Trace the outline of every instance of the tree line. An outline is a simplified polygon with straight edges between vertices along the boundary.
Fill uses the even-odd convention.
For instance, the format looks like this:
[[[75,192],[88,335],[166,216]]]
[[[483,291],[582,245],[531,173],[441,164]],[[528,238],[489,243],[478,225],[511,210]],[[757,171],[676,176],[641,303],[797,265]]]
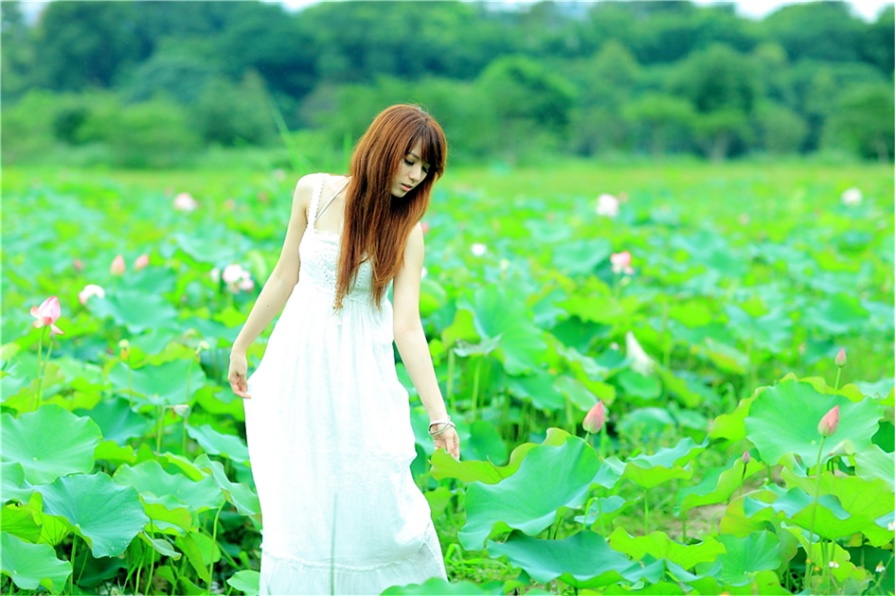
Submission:
[[[10,163],[46,154],[49,147],[73,147],[125,165],[164,165],[209,146],[234,147],[267,146],[294,138],[335,149],[353,141],[379,109],[393,102],[420,102],[443,122],[456,160],[524,159],[547,155],[694,154],[717,160],[758,154],[791,155],[824,151],[889,162],[893,155],[893,90],[895,9],[890,5],[871,22],[860,19],[844,1],[786,5],[759,21],[738,16],[731,5],[696,6],[687,1],[566,3],[549,1],[508,10],[485,2],[323,2],[290,14],[279,4],[256,2],[57,1],[49,4],[34,23],[27,23],[17,2],[2,2],[2,113],[4,160]]]

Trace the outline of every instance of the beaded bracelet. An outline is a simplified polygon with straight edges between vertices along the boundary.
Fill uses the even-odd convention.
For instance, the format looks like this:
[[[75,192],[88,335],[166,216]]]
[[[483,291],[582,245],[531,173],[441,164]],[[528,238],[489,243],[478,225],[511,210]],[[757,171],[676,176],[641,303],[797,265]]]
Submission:
[[[431,421],[428,427],[428,433],[433,437],[437,436],[443,433],[450,428],[455,428],[455,424],[448,418],[444,420],[437,420]],[[439,424],[443,426],[439,429],[433,432],[432,427]]]

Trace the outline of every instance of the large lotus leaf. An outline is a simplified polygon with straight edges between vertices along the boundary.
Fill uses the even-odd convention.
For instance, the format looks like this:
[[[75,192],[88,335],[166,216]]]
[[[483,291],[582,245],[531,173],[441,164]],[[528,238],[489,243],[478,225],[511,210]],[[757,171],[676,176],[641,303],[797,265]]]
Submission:
[[[720,369],[726,372],[741,375],[745,374],[749,366],[749,360],[747,355],[732,346],[710,337],[705,337],[703,344],[693,346],[693,351],[698,354],[703,355]]]
[[[0,530],[7,532],[25,540],[34,543],[39,542],[41,534],[41,527],[35,519],[41,515],[30,506],[22,506],[15,504],[10,504],[0,508]]]
[[[467,522],[459,535],[461,543],[467,548],[478,549],[492,533],[515,529],[531,534],[538,534],[553,522],[560,507],[580,507],[586,499],[592,482],[601,465],[596,453],[580,438],[570,436],[561,446],[539,446],[530,450],[515,474],[495,485],[475,484],[469,487],[466,498]]]
[[[684,466],[705,449],[707,442],[696,444],[688,436],[672,448],[662,448],[652,455],[639,455],[627,460],[623,476],[643,487],[649,489],[675,478],[688,478],[692,476],[692,469]]]
[[[891,488],[891,480],[877,479],[868,480],[852,476],[839,476],[829,472],[824,472],[821,478],[820,493],[823,497],[835,498],[838,504],[848,515],[848,519],[829,519],[829,527],[817,525],[826,536],[837,537],[860,531],[864,533],[870,543],[879,546],[892,539],[891,529],[887,532],[874,521],[880,516],[893,511],[895,499]],[[800,476],[785,468],[780,472],[788,486],[794,486],[809,494],[813,494],[817,489],[816,478]]]
[[[841,588],[841,594],[858,594],[865,593],[864,588],[872,581],[883,579],[878,576],[872,577],[869,568],[869,562],[858,560],[856,565],[850,552],[835,542],[829,543],[824,542],[810,541],[804,533],[794,531],[796,538],[809,559],[816,561],[828,560],[828,572]],[[819,574],[814,576],[814,593],[820,593]],[[890,552],[885,558],[891,560]],[[891,593],[890,589],[885,593]]]
[[[465,451],[472,454],[476,459],[491,461],[499,465],[503,464],[507,461],[508,451],[506,445],[493,424],[483,420],[477,420],[471,424],[469,429],[470,435],[469,440],[465,442],[463,446]]]
[[[161,504],[173,510],[184,505],[191,511],[197,513],[202,511],[219,507],[223,500],[223,496],[214,479],[208,476],[199,481],[192,480],[181,474],[168,474],[156,460],[149,460],[132,467],[126,465],[118,468],[113,479],[118,484],[135,488],[139,493],[144,502]]]
[[[838,335],[850,333],[860,333],[869,319],[869,314],[856,297],[842,293],[838,293],[828,298],[823,298],[817,301],[812,301],[807,307],[802,318],[810,326],[830,335]]]
[[[660,397],[662,389],[659,380],[656,376],[646,376],[629,369],[621,372],[615,377],[615,381],[619,384],[619,393],[627,399],[633,399],[645,401],[653,401]]]
[[[595,268],[602,262],[608,260],[612,251],[612,245],[609,240],[601,238],[599,239],[578,240],[562,243],[553,254],[553,260],[558,270],[569,275],[581,275],[593,273]]]
[[[181,359],[157,365],[148,365],[138,369],[130,369],[120,361],[109,371],[109,380],[122,392],[133,392],[137,395],[145,397],[149,403],[156,405],[171,406],[189,402],[188,387],[191,393],[202,387],[206,382],[206,377],[201,367],[186,359]]]
[[[540,583],[547,584],[558,578],[570,585],[578,588],[610,585],[627,579],[626,572],[642,569],[639,565],[612,549],[601,536],[589,531],[584,531],[563,540],[541,540],[515,532],[505,543],[489,543],[488,550],[492,555],[505,556],[515,565],[522,568],[527,574]],[[664,569],[659,569],[658,577],[651,579],[658,582]]]
[[[657,531],[644,536],[631,536],[622,528],[618,528],[609,536],[609,543],[614,550],[625,554],[635,560],[641,560],[647,555],[674,563],[684,569],[691,569],[698,564],[713,561],[724,551],[724,547],[712,537],[708,537],[700,543],[691,545],[685,545],[671,539],[666,533]]]
[[[719,554],[717,560],[714,564],[706,564],[700,565],[701,573],[713,576],[723,583],[735,586],[742,586],[750,584],[757,572],[777,569],[783,561],[780,555],[780,541],[773,533],[764,531],[751,534],[743,538],[731,535],[720,535],[717,540],[722,544],[726,552]]]
[[[851,441],[855,452],[859,452],[869,446],[881,417],[879,406],[869,398],[856,403],[843,396],[819,393],[811,384],[801,382],[785,381],[762,392],[752,404],[745,422],[749,440],[754,444],[760,453],[762,460],[772,465],[776,465],[785,454],[792,453],[798,455],[807,467],[817,466],[821,437],[817,427],[822,417],[837,404],[841,409],[837,431],[825,440],[826,448],[820,459],[825,460],[830,450],[841,441]]]
[[[144,503],[144,509],[150,520],[148,527],[151,531],[177,535],[181,535],[193,529],[194,525],[193,513],[185,506],[179,507],[174,506],[169,502],[166,503]]]
[[[656,373],[667,391],[676,397],[682,404],[688,408],[696,408],[705,400],[704,396],[692,388],[687,381],[687,380],[676,375],[675,372],[660,365],[656,365]]]
[[[856,476],[865,480],[870,480],[879,479],[887,482],[891,491],[895,491],[895,453],[883,451],[878,445],[873,444],[867,449],[859,453],[855,457],[856,462],[855,469]]]
[[[253,570],[242,570],[237,572],[227,580],[227,584],[237,591],[242,593],[246,596],[258,596],[260,588],[260,572]]]
[[[516,447],[511,453],[509,463],[505,466],[499,467],[489,461],[464,460],[458,461],[443,450],[436,451],[431,458],[432,465],[430,472],[433,477],[438,480],[449,478],[454,478],[464,482],[480,482],[488,484],[495,484],[512,475],[516,472],[529,451],[539,445],[534,443],[525,443]],[[550,428],[542,445],[560,446],[570,436],[567,432],[556,428]]]
[[[90,311],[100,317],[110,317],[119,325],[126,327],[132,334],[136,335],[147,329],[168,327],[176,325],[177,317],[177,312],[163,296],[156,294],[148,294],[140,291],[128,290],[118,290],[102,298],[97,297],[89,302]]]
[[[4,503],[14,499],[23,502],[27,501],[33,492],[33,487],[25,479],[25,474],[23,466],[17,462],[3,461],[0,465],[0,481],[2,481],[0,490],[0,494]]]
[[[525,401],[529,401],[538,409],[547,412],[563,411],[565,405],[566,397],[555,387],[556,377],[537,370],[534,374],[518,377],[509,377],[506,381],[507,388],[515,396]]]
[[[43,515],[53,515],[64,519],[72,530],[87,542],[96,557],[121,555],[130,543],[143,529],[149,520],[140,501],[137,491],[131,487],[123,487],[115,483],[104,473],[90,475],[79,474],[59,478],[51,484],[36,487],[43,497]]]
[[[2,560],[2,573],[9,576],[19,589],[30,590],[37,590],[41,585],[52,593],[62,593],[66,581],[72,572],[72,567],[70,562],[57,559],[54,548],[47,544],[33,544],[22,540],[6,532],[1,532],[0,537],[0,560]]]
[[[257,495],[245,484],[232,482],[227,476],[224,466],[219,462],[210,459],[206,454],[201,454],[195,461],[196,465],[209,472],[212,478],[229,502],[233,504],[242,515],[253,516],[260,513],[260,505]]]
[[[94,465],[94,450],[100,439],[101,429],[88,417],[78,417],[57,405],[46,405],[34,412],[23,414],[16,418],[8,414],[2,414],[2,460],[21,463],[26,481],[36,484],[48,483],[65,474],[90,472]]]
[[[138,414],[132,410],[128,401],[122,397],[112,400],[101,402],[89,411],[78,411],[77,414],[89,416],[101,429],[103,439],[113,441],[120,445],[124,445],[128,439],[142,437],[153,423],[148,419]]]
[[[402,586],[393,586],[382,592],[382,596],[456,596],[479,595],[499,595],[504,593],[500,588],[494,588],[487,590],[469,581],[451,582],[441,578],[432,578],[421,584],[413,584]],[[526,594],[536,594],[541,593],[536,590],[526,592]]]
[[[248,449],[244,441],[235,434],[224,434],[217,431],[209,425],[195,426],[187,425],[186,430],[188,435],[199,443],[206,452],[215,455],[222,455],[228,457],[235,462],[248,463],[249,459]]]
[[[742,457],[735,457],[723,467],[718,467],[710,469],[698,484],[682,488],[678,491],[676,499],[678,513],[683,514],[695,507],[726,502],[735,491],[742,486],[745,479],[764,469],[764,465],[752,459],[748,464],[743,462]]]
[[[706,594],[729,594],[733,596],[753,596],[757,594],[764,596],[778,595],[783,596],[788,596],[793,593],[782,586],[776,571],[765,570],[754,573],[748,583],[740,586],[724,582],[711,575],[700,576],[695,579],[687,581],[687,585],[692,589],[687,593]]]
[[[476,331],[483,339],[500,337],[500,347],[498,353],[508,374],[513,375],[525,374],[537,368],[546,349],[546,345],[542,338],[543,332],[532,323],[522,296],[509,294],[494,286],[488,286],[476,292],[471,309],[473,313]]]
[[[631,440],[637,442],[647,442],[650,438],[660,436],[668,430],[675,428],[676,424],[674,419],[666,408],[650,407],[633,409],[624,414],[618,424],[619,432]]]

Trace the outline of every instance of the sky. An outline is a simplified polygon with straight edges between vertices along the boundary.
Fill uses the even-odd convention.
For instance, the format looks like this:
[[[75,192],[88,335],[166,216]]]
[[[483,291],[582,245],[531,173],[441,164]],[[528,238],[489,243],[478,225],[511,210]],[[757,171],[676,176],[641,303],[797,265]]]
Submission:
[[[738,13],[746,17],[761,18],[785,5],[805,2],[811,0],[731,0],[737,7]],[[873,21],[884,7],[892,4],[894,0],[851,0],[847,3],[852,5],[856,13],[866,20]],[[33,19],[50,0],[24,0],[21,5],[28,19]],[[263,0],[267,2],[280,3],[290,9],[299,9],[318,2],[320,0]],[[532,3],[539,0],[490,0],[496,4],[504,4],[508,6],[516,6]],[[708,4],[717,3],[717,0],[692,0],[697,4]]]

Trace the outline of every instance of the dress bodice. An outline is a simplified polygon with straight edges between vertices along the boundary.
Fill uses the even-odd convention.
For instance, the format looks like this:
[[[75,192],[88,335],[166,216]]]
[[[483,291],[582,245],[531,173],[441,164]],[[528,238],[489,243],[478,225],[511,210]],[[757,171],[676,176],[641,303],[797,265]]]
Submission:
[[[309,286],[334,297],[336,292],[341,236],[337,233],[317,230],[316,221],[321,209],[321,193],[326,174],[317,174],[318,178],[315,184],[308,216],[308,224],[299,247],[300,265],[299,284]],[[373,279],[373,270],[368,260],[359,266],[355,282],[343,300],[371,302]]]

